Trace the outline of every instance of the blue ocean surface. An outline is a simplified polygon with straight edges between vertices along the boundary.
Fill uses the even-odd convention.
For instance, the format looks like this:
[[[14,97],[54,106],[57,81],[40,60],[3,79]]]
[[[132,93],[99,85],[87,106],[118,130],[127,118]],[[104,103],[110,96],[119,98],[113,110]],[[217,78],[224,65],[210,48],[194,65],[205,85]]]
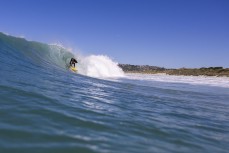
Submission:
[[[172,153],[229,153],[229,78],[203,77],[191,77],[156,75],[126,74],[121,77],[94,77],[90,74],[105,74],[107,75],[115,69],[115,74],[119,70],[111,65],[109,72],[103,68],[99,71],[94,71],[90,70],[90,73],[83,73],[84,67],[79,68],[79,73],[73,73],[68,70],[68,64],[69,60],[74,54],[57,45],[50,45],[26,40],[22,38],[17,38],[0,33],[0,152],[3,153],[53,153],[84,153],[88,152],[97,153]],[[88,59],[80,62],[85,64]]]

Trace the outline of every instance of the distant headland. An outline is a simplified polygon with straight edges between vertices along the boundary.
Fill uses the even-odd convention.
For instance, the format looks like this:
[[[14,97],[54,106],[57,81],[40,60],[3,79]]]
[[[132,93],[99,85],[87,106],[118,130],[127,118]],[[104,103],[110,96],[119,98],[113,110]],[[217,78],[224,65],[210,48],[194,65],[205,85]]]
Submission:
[[[194,76],[217,76],[219,77],[224,76],[229,77],[229,68],[217,67],[211,67],[205,68],[207,67],[197,68],[185,68],[173,69],[169,69],[162,67],[153,66],[145,65],[137,65],[123,64],[119,64],[119,67],[122,68],[123,71],[127,73],[136,73],[151,74],[155,74],[162,73],[170,75],[175,75]]]

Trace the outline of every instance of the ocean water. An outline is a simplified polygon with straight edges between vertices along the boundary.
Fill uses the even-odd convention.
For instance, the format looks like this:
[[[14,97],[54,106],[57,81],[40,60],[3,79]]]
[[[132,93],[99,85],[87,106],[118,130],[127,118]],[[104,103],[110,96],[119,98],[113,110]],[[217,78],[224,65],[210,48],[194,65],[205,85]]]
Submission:
[[[0,153],[7,153],[46,153],[69,153],[102,152],[113,153],[119,152],[128,153],[206,153],[229,153],[229,78],[169,76],[161,74],[155,75],[124,74],[109,57],[101,55],[92,55],[85,57],[80,57],[78,66],[79,74],[71,73],[67,68],[70,57],[76,56],[71,52],[58,45],[49,45],[10,36],[0,33]]]

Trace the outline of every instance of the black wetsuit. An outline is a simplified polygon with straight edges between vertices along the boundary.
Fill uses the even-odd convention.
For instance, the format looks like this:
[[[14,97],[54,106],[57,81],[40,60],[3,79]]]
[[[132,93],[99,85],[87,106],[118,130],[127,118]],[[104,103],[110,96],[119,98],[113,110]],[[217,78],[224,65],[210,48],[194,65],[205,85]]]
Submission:
[[[70,66],[74,65],[75,68],[75,63],[78,63],[76,59],[72,58],[71,58],[70,62]]]

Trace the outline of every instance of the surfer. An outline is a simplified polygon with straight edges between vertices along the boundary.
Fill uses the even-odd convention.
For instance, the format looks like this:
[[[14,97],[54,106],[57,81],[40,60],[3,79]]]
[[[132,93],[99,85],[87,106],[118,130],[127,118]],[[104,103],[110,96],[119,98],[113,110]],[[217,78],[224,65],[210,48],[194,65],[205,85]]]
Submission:
[[[70,62],[70,66],[73,66],[73,64],[75,68],[75,63],[78,63],[76,59],[72,58],[71,58]]]

